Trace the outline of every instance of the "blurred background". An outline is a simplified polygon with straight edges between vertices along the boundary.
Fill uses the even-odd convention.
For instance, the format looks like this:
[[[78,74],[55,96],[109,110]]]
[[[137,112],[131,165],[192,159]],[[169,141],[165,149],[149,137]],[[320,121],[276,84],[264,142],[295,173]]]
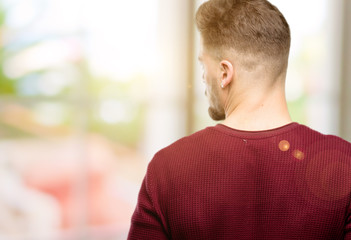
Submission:
[[[0,0],[0,239],[13,240],[31,239],[36,240],[122,240],[126,238],[137,199],[137,195],[148,164],[154,153],[179,138],[216,123],[207,116],[207,102],[201,77],[201,71],[197,60],[199,36],[194,27],[194,13],[202,0]],[[287,96],[293,120],[307,125],[326,134],[334,134],[351,141],[351,45],[351,31],[350,26],[351,0],[272,0],[288,20],[292,33],[292,45],[287,83]]]

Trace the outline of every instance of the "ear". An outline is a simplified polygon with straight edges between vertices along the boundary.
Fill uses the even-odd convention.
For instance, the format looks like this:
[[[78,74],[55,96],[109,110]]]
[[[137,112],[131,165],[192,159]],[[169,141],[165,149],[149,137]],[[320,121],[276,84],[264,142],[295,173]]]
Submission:
[[[233,65],[230,61],[226,60],[224,60],[220,62],[220,74],[221,72],[220,80],[220,84],[221,88],[225,88],[227,86],[232,82],[234,74],[234,69]]]

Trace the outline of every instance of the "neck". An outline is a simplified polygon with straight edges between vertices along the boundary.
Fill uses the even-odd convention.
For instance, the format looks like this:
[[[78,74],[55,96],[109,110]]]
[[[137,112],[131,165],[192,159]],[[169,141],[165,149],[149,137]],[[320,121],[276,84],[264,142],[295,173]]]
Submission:
[[[252,131],[268,130],[269,129],[277,128],[292,122],[288,110],[284,91],[284,87],[276,87],[265,91],[261,89],[255,89],[245,94],[235,96],[236,101],[231,101],[230,97],[227,98],[226,111],[226,119],[222,122],[229,127],[241,130]]]

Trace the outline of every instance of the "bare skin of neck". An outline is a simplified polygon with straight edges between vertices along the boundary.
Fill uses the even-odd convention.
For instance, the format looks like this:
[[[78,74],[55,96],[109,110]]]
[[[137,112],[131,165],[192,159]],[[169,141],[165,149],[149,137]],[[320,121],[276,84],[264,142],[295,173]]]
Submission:
[[[291,118],[289,114],[285,96],[284,84],[280,84],[282,85],[264,89],[257,87],[245,92],[244,94],[232,92],[231,94],[229,89],[228,91],[224,105],[225,107],[226,119],[221,123],[234,129],[250,131],[261,131],[275,128],[283,126],[292,122]]]

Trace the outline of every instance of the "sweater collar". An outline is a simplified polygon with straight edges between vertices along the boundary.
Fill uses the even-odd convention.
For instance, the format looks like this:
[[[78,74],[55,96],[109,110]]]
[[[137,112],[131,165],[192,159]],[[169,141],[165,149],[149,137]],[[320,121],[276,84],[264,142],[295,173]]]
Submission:
[[[300,124],[296,122],[291,122],[291,123],[275,128],[271,129],[256,131],[250,131],[235,129],[222,124],[217,124],[214,128],[217,130],[227,134],[230,135],[243,138],[252,138],[250,139],[257,138],[266,138],[282,134],[283,133],[287,132],[299,126]]]

